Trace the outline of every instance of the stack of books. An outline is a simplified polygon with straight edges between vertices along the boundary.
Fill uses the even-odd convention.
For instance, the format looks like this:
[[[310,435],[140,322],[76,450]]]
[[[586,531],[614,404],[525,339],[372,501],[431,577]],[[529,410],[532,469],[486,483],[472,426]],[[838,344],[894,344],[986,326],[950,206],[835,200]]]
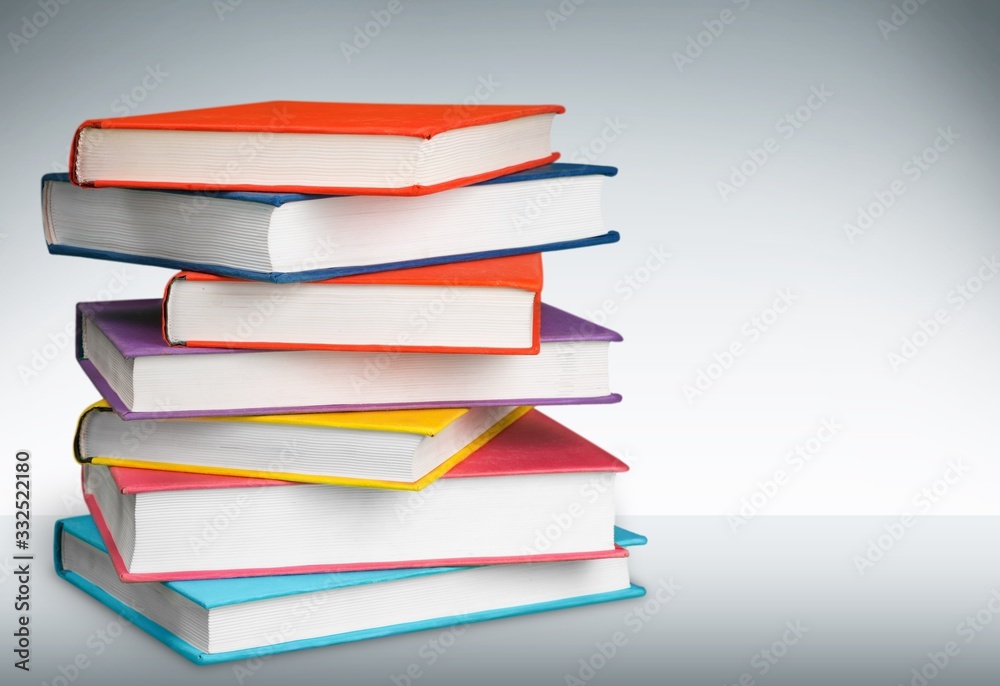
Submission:
[[[548,132],[560,106],[470,106],[273,102],[85,122],[75,133],[68,175],[46,175],[41,186],[45,229],[50,252],[176,268],[161,299],[82,303],[77,306],[77,356],[103,399],[82,412],[73,446],[90,515],[57,522],[55,562],[59,575],[196,663],[208,663],[639,596],[645,591],[630,582],[626,551],[646,539],[615,526],[614,478],[627,465],[533,407],[543,405],[618,402],[609,387],[608,356],[618,334],[542,302],[542,252],[613,242],[619,237],[603,228],[599,189],[615,168],[555,163]]]

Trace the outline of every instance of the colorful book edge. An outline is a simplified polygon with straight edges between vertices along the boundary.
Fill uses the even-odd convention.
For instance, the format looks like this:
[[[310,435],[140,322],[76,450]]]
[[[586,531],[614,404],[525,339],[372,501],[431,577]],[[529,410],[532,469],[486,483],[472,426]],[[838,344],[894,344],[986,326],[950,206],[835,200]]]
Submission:
[[[605,234],[588,238],[568,240],[535,245],[425,258],[370,265],[318,269],[299,272],[262,272],[213,264],[167,259],[85,248],[49,243],[48,248],[49,254],[72,256],[167,268],[174,270],[202,272],[238,279],[278,283],[295,283],[317,281],[347,276],[459,262],[533,253],[559,251],[614,243],[620,241],[620,234],[616,231],[610,231]]]
[[[87,412],[96,410],[95,406],[90,406],[80,417],[74,442],[74,456],[78,463],[177,472],[276,480],[327,485],[392,490],[420,491],[436,481],[533,408],[529,406],[521,406],[509,413],[485,432],[418,480],[411,482],[405,482],[349,477],[325,476],[275,471],[265,471],[173,463],[154,462],[103,456],[84,458],[81,453],[80,442],[80,428]]]
[[[570,163],[551,163],[487,180],[471,185],[475,186],[486,185],[496,185],[515,182],[594,175],[613,177],[617,175],[619,170],[611,166]],[[326,198],[335,196],[315,194],[233,191],[218,191],[212,197],[265,204],[277,207],[287,203]],[[41,181],[43,193],[46,182],[58,182],[71,183],[69,172],[51,172],[43,175]],[[183,195],[201,195],[197,192],[172,189],[160,189],[161,192]]]
[[[192,571],[161,573],[133,573],[128,570],[94,495],[84,492],[84,501],[100,533],[119,579],[127,583],[219,579],[237,577],[249,577],[395,569],[460,566],[475,566],[537,562],[551,562],[622,557],[628,557],[627,549],[617,545],[605,550],[576,553],[539,554],[495,557],[411,560],[390,562],[360,563],[279,567]]]
[[[58,520],[55,525],[54,546],[54,564],[57,575],[93,598],[195,664],[209,664],[260,657],[310,648],[321,647],[393,635],[447,627],[454,625],[499,619],[645,596],[645,589],[633,583],[628,588],[617,591],[576,597],[567,599],[453,616],[448,616],[413,622],[281,643],[255,648],[208,654],[201,651],[143,615],[134,608],[81,576],[62,567],[61,547],[62,535],[66,520]]]

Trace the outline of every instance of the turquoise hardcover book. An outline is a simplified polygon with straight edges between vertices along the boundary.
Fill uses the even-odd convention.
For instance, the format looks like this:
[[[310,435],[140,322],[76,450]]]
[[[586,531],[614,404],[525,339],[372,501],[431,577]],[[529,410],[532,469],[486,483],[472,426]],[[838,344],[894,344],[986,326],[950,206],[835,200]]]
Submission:
[[[643,596],[645,589],[629,582],[627,557],[540,563],[366,571],[185,581],[126,583],[119,580],[97,527],[89,515],[57,521],[55,533],[55,567],[59,575],[196,664],[216,663],[443,627]],[[624,547],[643,545],[646,538],[616,527],[615,543]]]

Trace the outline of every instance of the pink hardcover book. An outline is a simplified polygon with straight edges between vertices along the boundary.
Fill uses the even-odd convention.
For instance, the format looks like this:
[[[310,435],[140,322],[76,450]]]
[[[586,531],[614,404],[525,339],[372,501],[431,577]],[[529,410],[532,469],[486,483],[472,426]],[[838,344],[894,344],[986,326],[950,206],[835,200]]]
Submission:
[[[538,411],[533,409],[422,492],[408,492],[83,464],[84,496],[120,577],[123,581],[158,581],[458,565],[475,565],[620,557],[628,553],[614,543],[614,476],[628,469],[620,460]]]

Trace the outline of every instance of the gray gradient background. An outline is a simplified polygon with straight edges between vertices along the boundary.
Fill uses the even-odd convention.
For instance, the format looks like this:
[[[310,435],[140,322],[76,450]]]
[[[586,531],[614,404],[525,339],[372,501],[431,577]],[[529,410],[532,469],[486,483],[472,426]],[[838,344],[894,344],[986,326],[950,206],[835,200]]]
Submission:
[[[124,113],[120,95],[140,86],[149,67],[167,75],[133,108],[133,114],[264,99],[460,101],[474,94],[481,78],[498,84],[485,103],[558,102],[568,107],[553,129],[556,148],[573,161],[580,146],[603,150],[594,161],[622,168],[605,193],[608,224],[624,233],[620,244],[546,256],[546,300],[584,316],[610,300],[617,310],[605,322],[627,337],[613,354],[613,387],[627,398],[618,406],[553,409],[552,414],[633,464],[618,490],[621,512],[653,542],[633,558],[638,583],[674,576],[686,592],[590,683],[647,682],[660,673],[679,683],[733,683],[789,619],[817,626],[809,640],[757,683],[901,683],[997,585],[996,519],[925,517],[871,577],[859,578],[850,561],[885,522],[914,509],[914,496],[944,474],[948,460],[961,459],[971,470],[934,504],[931,514],[997,515],[999,280],[991,281],[959,312],[948,301],[949,292],[998,251],[998,10],[992,2],[929,2],[885,39],[876,24],[892,15],[892,2],[782,1],[641,3],[588,1],[551,28],[559,2],[409,2],[362,52],[348,62],[339,47],[388,3],[242,2],[220,18],[212,2],[70,2],[15,52],[6,36],[40,8],[35,2],[4,2],[1,18],[0,75],[5,102],[0,179],[6,210],[0,227],[3,403],[0,454],[33,451],[35,513],[59,516],[83,511],[68,446],[77,412],[96,397],[66,345],[27,383],[18,372],[72,323],[72,305],[126,282],[119,297],[158,297],[168,271],[46,255],[40,224],[38,177],[64,168],[70,136],[81,119]],[[426,677],[427,683],[525,679],[555,684],[620,624],[627,605],[477,626]],[[358,683],[389,683],[430,636],[418,635],[273,659],[249,683],[285,683],[293,670]],[[38,576],[36,670],[26,684],[50,680],[112,616],[64,585]],[[795,518],[756,518],[736,536],[721,516],[733,514],[830,416],[845,427],[762,510]],[[130,629],[110,654],[76,683],[130,683],[128,665],[148,665],[170,682],[196,673],[139,632]],[[853,244],[842,227],[897,177],[906,161],[933,143],[939,126],[960,138]],[[791,289],[798,301],[692,405],[682,392],[733,340],[747,342],[740,327],[772,302],[778,289]],[[995,683],[999,671],[996,626],[932,683]],[[939,308],[949,309],[951,320],[910,363],[895,373],[886,356]],[[780,147],[743,187],[724,202],[715,185],[770,136]],[[774,128],[779,118],[805,104],[813,86],[834,95],[787,141]],[[681,71],[673,57],[726,8],[736,19]],[[672,255],[632,297],[617,284],[640,269],[655,248]],[[597,143],[609,117],[627,127],[607,146]],[[44,559],[46,518],[37,518],[35,552]],[[197,674],[224,684],[235,680],[225,667]]]

